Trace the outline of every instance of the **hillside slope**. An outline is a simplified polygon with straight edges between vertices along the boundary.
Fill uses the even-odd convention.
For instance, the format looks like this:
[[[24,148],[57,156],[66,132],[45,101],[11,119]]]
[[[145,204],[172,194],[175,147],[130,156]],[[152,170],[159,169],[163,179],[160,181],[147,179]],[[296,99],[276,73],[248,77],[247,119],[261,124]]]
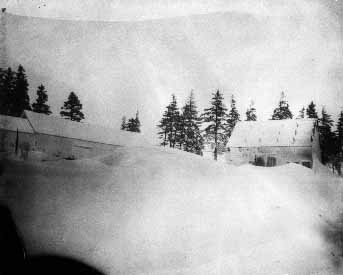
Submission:
[[[302,166],[290,165],[273,168],[265,168],[248,166],[234,167],[216,163],[183,152],[157,148],[127,148],[123,147],[114,154],[90,160],[45,162],[6,162],[0,184],[0,200],[10,206],[19,229],[24,238],[29,254],[61,254],[78,258],[110,274],[296,274],[339,274],[342,270],[338,248],[335,244],[337,234],[336,221],[341,210],[342,185],[339,179],[323,177]]]

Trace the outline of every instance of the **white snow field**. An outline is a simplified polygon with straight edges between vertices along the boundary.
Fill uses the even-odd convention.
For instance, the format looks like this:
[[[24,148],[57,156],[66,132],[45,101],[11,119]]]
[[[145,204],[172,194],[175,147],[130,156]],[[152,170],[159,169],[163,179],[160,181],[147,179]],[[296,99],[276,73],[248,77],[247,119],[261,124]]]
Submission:
[[[33,161],[29,162],[11,161],[6,162],[0,184],[0,200],[10,206],[29,254],[60,254],[74,257],[94,266],[107,274],[186,274],[203,275],[218,274],[264,274],[271,275],[342,274],[342,251],[339,246],[339,215],[342,211],[342,179],[324,174],[316,174],[310,169],[294,164],[272,168],[247,166],[236,167],[203,159],[198,156],[175,150],[156,148],[123,147],[113,154],[90,160]]]

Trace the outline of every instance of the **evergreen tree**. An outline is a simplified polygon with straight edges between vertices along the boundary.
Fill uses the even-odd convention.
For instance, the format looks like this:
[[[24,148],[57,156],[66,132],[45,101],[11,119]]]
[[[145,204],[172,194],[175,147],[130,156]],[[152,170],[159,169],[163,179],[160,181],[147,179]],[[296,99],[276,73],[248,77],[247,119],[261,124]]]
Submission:
[[[302,108],[299,112],[299,114],[297,118],[300,119],[304,119],[305,117],[305,109],[303,106]]]
[[[168,145],[168,137],[170,129],[169,128],[169,114],[170,116],[169,106],[167,106],[167,109],[163,114],[162,118],[157,126],[161,130],[157,133],[159,134],[159,138],[162,139],[161,146],[165,146]]]
[[[218,151],[220,144],[226,144],[227,140],[226,133],[226,129],[227,109],[223,102],[224,98],[218,89],[213,95],[211,102],[211,107],[204,110],[204,112],[201,116],[203,120],[206,124],[206,128],[204,130],[205,133],[204,136],[207,141],[213,141],[215,146],[214,153],[214,159],[217,161]]]
[[[246,112],[246,121],[256,121],[257,119],[256,113],[256,109],[254,108],[254,104],[252,100],[250,104],[250,105]]]
[[[140,124],[138,112],[137,110],[136,117],[134,118],[130,118],[128,122],[125,126],[125,130],[133,132],[140,132]]]
[[[5,106],[4,102],[6,101],[6,98],[4,88],[4,84],[5,70],[0,67],[0,114],[4,114],[5,113],[4,108],[5,110]]]
[[[135,120],[134,118],[130,118],[128,121],[126,129],[128,131],[135,132]]]
[[[285,96],[284,92],[282,92],[278,107],[276,109],[275,108],[272,116],[272,120],[279,120],[288,119],[292,119],[293,116],[289,108],[289,105],[285,98]]]
[[[160,137],[164,141],[160,144],[164,146],[169,143],[169,146],[173,148],[175,147],[178,140],[178,133],[180,125],[180,115],[175,95],[173,93],[171,103],[166,107],[167,109],[164,113],[162,118],[158,126],[161,130],[159,133]]]
[[[24,68],[20,65],[19,64],[18,70],[16,74],[15,81],[15,85],[14,90],[11,97],[11,101],[13,104],[11,110],[11,115],[13,116],[17,116],[17,117],[21,116],[24,110],[31,110],[30,101],[28,93],[28,89],[29,85],[27,79]]]
[[[183,112],[180,112],[180,114],[178,118],[177,125],[177,135],[176,139],[178,144],[178,146],[180,150],[184,150],[186,137],[185,131],[186,133],[186,120],[184,115]]]
[[[45,103],[48,101],[48,96],[44,86],[42,84],[38,87],[37,92],[37,97],[36,102],[32,104],[32,111],[38,113],[42,113],[47,115],[51,115],[50,106]]]
[[[336,152],[335,165],[339,175],[342,175],[342,167],[341,165],[343,161],[343,111],[341,111],[339,116],[337,124],[336,137]]]
[[[0,114],[12,116],[13,114],[13,110],[15,102],[13,100],[13,96],[15,88],[15,72],[13,72],[11,68],[6,69],[8,70],[2,70],[1,72],[0,85]]]
[[[322,153],[322,161],[324,164],[329,162],[335,153],[335,144],[334,135],[332,131],[331,132],[331,128],[333,125],[333,121],[330,116],[326,111],[324,107],[322,109],[322,115],[320,119],[319,120],[319,129],[320,145]]]
[[[200,128],[201,121],[199,117],[198,118],[198,113],[195,101],[193,92],[191,92],[189,98],[183,108],[183,111],[181,117],[181,128],[180,132],[181,132],[180,138],[183,144],[183,150],[189,152],[201,155],[203,146],[203,139],[200,132]]]
[[[233,95],[232,94],[231,101],[231,108],[228,115],[226,129],[227,134],[227,138],[229,138],[230,137],[235,126],[238,121],[240,121],[240,116],[237,110],[236,106],[236,102]]]
[[[122,118],[121,128],[119,129],[124,130],[128,129],[127,128],[127,125],[126,118],[124,115]]]
[[[338,119],[337,126],[336,134],[337,138],[337,146],[338,146],[337,150],[342,157],[343,160],[343,111],[341,111]]]
[[[141,124],[139,118],[139,113],[137,109],[135,120],[135,129],[136,131],[134,132],[141,132],[140,128],[141,126]]]
[[[61,107],[60,115],[66,119],[79,122],[83,119],[84,119],[84,115],[81,110],[82,110],[82,104],[81,104],[79,99],[75,93],[73,92],[71,92],[68,97],[67,101],[65,101],[63,107]]]
[[[316,110],[316,106],[312,100],[311,102],[307,108],[306,110],[306,114],[308,118],[313,118],[317,119],[318,117],[317,111]]]

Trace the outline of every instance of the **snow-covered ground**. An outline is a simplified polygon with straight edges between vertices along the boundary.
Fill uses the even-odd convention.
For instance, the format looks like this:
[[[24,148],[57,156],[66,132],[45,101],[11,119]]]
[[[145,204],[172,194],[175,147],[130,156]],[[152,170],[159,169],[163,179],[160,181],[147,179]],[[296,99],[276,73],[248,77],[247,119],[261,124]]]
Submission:
[[[342,270],[338,241],[340,237],[339,215],[342,211],[343,191],[343,180],[324,173],[315,174],[312,170],[293,164],[271,168],[256,167],[248,165],[239,167],[228,166],[224,163],[216,163],[188,153],[161,148],[133,148],[122,147],[114,154],[90,160],[30,162],[8,161],[0,183],[0,199],[10,206],[30,254],[45,253],[56,253],[76,257],[98,268],[108,274],[250,274],[300,275],[309,274],[341,274]]]

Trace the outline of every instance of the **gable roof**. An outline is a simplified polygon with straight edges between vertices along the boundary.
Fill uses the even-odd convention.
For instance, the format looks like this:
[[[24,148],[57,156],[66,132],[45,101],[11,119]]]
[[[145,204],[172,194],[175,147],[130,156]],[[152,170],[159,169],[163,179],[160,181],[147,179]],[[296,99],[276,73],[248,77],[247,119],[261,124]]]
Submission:
[[[28,120],[23,118],[10,116],[0,115],[0,130],[15,131],[17,131],[27,133],[34,133],[33,129],[30,124]]]
[[[279,120],[257,121],[243,121],[237,123],[228,142],[228,147],[249,147],[272,146],[311,146],[313,139],[315,123],[316,119],[289,119],[287,120]]]
[[[140,146],[149,145],[142,134],[114,129],[82,122],[77,122],[50,115],[41,114],[29,111],[24,111],[24,115],[30,123],[36,133],[56,136],[81,140],[106,144],[115,145],[135,145]]]

